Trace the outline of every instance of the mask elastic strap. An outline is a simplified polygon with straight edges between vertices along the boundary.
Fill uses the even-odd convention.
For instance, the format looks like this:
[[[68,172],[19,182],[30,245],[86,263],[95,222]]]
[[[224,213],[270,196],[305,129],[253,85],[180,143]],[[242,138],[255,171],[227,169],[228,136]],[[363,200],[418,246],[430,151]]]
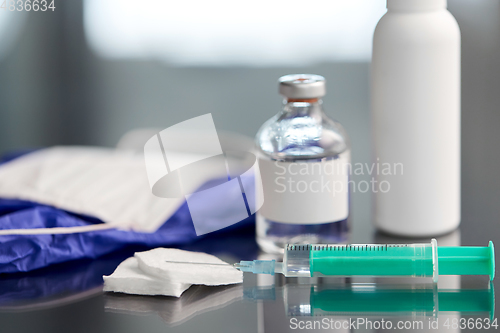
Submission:
[[[0,236],[7,235],[29,235],[52,234],[70,234],[81,233],[111,229],[117,229],[113,225],[105,224],[94,224],[94,225],[67,227],[42,228],[22,229],[8,229],[0,230]]]

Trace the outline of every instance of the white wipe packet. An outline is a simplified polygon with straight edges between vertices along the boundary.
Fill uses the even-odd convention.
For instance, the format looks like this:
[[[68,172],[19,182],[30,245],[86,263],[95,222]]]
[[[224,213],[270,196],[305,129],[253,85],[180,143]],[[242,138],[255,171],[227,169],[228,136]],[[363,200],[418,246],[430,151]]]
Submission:
[[[131,257],[122,262],[110,276],[103,276],[104,282],[104,286],[103,291],[108,292],[117,292],[129,294],[150,295],[163,295],[180,297],[183,292],[189,288],[192,284],[182,283],[175,283],[144,274],[139,268],[137,258]]]
[[[104,291],[143,295],[161,295],[178,297],[193,284],[212,286],[243,283],[243,273],[216,257],[205,253],[184,251],[178,249],[158,248],[149,251],[136,253],[134,257],[129,258],[120,264],[111,276],[104,276]]]

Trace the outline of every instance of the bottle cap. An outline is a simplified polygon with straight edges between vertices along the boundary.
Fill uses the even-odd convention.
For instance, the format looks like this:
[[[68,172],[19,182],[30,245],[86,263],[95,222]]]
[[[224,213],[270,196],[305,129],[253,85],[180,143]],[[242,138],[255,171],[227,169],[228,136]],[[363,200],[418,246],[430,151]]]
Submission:
[[[324,77],[318,75],[310,74],[293,74],[282,76],[279,80],[279,93],[287,98],[296,99],[309,99],[323,97],[326,93],[326,81]]]
[[[443,9],[447,7],[447,0],[387,0],[387,8],[392,11],[426,11]]]

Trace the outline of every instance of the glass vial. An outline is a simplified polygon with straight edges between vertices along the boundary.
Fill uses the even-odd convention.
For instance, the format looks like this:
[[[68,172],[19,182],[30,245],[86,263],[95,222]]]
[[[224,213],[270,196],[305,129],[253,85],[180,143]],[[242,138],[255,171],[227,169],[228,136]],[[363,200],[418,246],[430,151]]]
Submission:
[[[306,74],[285,75],[279,79],[279,93],[284,96],[283,110],[263,124],[256,136],[257,152],[262,181],[262,191],[256,191],[264,195],[264,204],[257,214],[257,242],[265,252],[281,253],[286,244],[329,243],[341,243],[347,241],[349,225],[349,187],[350,149],[347,136],[343,128],[339,123],[328,118],[323,110],[321,97],[326,93],[326,81],[322,76]]]

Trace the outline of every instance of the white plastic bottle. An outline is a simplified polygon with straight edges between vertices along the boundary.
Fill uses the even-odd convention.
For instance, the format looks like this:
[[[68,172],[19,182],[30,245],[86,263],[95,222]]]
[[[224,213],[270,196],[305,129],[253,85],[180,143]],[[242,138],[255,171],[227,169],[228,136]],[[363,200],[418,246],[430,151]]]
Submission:
[[[374,33],[371,83],[372,95],[371,99],[374,146],[374,162],[377,166],[376,179],[383,191],[375,192],[375,224],[378,229],[396,235],[415,237],[443,234],[457,228],[460,222],[460,32],[457,22],[446,8],[447,0],[387,0],[387,13],[381,18]]]

